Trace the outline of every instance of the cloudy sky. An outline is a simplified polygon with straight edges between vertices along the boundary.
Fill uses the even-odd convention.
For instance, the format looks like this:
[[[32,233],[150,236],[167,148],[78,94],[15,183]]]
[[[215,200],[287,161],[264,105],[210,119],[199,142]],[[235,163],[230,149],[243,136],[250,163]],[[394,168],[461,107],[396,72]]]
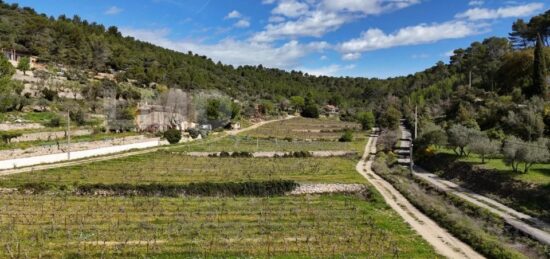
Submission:
[[[76,14],[87,20],[118,27],[123,34],[182,52],[192,51],[229,64],[238,65],[246,64],[299,70],[318,75],[377,77],[383,78],[391,76],[404,75],[425,69],[440,60],[447,62],[449,53],[454,49],[468,46],[471,42],[491,36],[507,36],[513,21],[518,18],[527,18],[545,11],[549,6],[547,0],[529,1],[482,0],[109,0],[22,0],[9,2],[32,7],[49,15]]]

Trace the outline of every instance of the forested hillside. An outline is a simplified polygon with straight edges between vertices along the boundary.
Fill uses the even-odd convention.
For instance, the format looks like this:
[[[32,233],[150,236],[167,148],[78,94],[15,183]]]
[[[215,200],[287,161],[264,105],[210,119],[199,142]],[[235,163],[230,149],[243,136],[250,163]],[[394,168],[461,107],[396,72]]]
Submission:
[[[319,104],[333,104],[350,110],[352,116],[357,110],[372,111],[379,116],[390,110],[389,105],[410,117],[413,106],[418,105],[423,116],[434,117],[444,116],[450,121],[460,121],[478,125],[483,129],[499,128],[506,124],[504,118],[520,104],[526,104],[531,97],[538,96],[544,99],[544,93],[533,86],[534,54],[533,48],[537,34],[541,35],[543,44],[549,37],[550,12],[534,17],[528,22],[519,19],[512,27],[511,40],[504,38],[489,38],[481,42],[472,43],[468,48],[455,50],[449,65],[441,62],[433,67],[413,75],[388,79],[317,77],[297,71],[290,72],[258,66],[235,67],[214,62],[206,56],[192,53],[180,53],[142,42],[130,37],[123,37],[116,27],[106,28],[102,25],[84,20],[77,16],[71,18],[64,16],[56,18],[36,13],[33,9],[0,3],[0,47],[38,56],[40,62],[64,65],[82,71],[115,72],[118,83],[130,79],[136,80],[138,86],[147,88],[155,83],[188,90],[201,89],[217,89],[239,99],[254,102],[269,100],[277,107],[289,102],[292,96],[310,96]],[[538,116],[547,118],[547,108],[538,105]],[[545,49],[542,58],[546,64],[550,64],[549,51]]]

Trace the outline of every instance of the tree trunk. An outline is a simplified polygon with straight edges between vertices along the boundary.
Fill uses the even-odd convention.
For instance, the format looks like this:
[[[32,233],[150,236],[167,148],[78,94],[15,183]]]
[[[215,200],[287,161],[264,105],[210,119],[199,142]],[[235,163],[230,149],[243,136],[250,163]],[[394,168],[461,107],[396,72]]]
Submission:
[[[530,168],[533,164],[534,163],[527,163],[526,161],[524,169],[524,174],[527,174],[528,173]]]

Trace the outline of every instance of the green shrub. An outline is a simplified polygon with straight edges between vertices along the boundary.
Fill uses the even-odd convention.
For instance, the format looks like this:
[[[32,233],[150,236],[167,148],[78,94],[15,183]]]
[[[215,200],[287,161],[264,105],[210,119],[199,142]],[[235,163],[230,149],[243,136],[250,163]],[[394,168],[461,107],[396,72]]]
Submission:
[[[79,125],[84,125],[86,122],[85,118],[85,114],[83,110],[82,109],[78,109],[74,111],[69,111],[69,116],[71,120],[76,122]]]
[[[22,134],[18,132],[8,131],[3,131],[5,132],[0,132],[0,138],[4,144],[8,144],[11,143],[11,140],[18,137],[22,136]]]
[[[61,125],[61,119],[58,117],[54,117],[50,119],[46,124],[47,127],[51,127],[53,128],[62,126]]]
[[[353,132],[350,130],[345,130],[342,136],[339,138],[339,142],[352,142],[353,140]]]
[[[201,136],[201,132],[198,129],[194,128],[189,128],[191,129],[187,129],[186,132],[188,132],[191,137],[191,138],[195,139],[199,137],[200,134]]]
[[[312,103],[305,106],[301,113],[301,116],[308,118],[319,118],[319,110],[316,104]]]
[[[180,131],[176,129],[169,129],[164,132],[163,137],[171,144],[177,144],[181,140],[182,136]]]
[[[298,185],[295,181],[275,180],[274,181],[242,182],[237,182],[215,183],[210,182],[183,184],[129,184],[125,183],[115,184],[87,184],[76,186],[77,193],[83,195],[93,195],[100,191],[105,191],[112,192],[116,195],[131,195],[154,196],[168,196],[175,197],[183,195],[200,196],[256,196],[260,197],[267,196],[275,196],[282,195],[295,189]]]

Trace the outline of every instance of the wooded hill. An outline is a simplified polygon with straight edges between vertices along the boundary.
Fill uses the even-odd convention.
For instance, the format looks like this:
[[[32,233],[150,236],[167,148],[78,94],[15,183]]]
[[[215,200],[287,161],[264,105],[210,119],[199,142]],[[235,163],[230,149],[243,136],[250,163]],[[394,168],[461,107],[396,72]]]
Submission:
[[[77,16],[70,18],[62,15],[56,18],[37,13],[31,8],[0,2],[0,47],[38,56],[40,62],[66,65],[77,70],[102,72],[115,71],[119,82],[134,78],[140,87],[148,87],[154,83],[187,90],[208,89],[217,89],[231,96],[252,102],[267,100],[278,106],[295,96],[310,96],[319,104],[334,104],[344,108],[355,107],[364,110],[372,110],[379,115],[387,111],[390,105],[410,115],[412,105],[420,105],[422,109],[429,104],[436,105],[429,108],[433,116],[457,113],[447,108],[455,107],[449,103],[462,103],[464,96],[458,96],[460,86],[468,85],[471,72],[472,86],[482,96],[508,96],[516,102],[522,102],[537,94],[532,89],[534,35],[540,34],[545,42],[549,35],[550,11],[532,18],[530,22],[516,21],[511,36],[512,41],[505,38],[489,38],[481,42],[475,42],[468,48],[455,50],[449,65],[439,61],[434,67],[412,75],[387,79],[318,77],[297,71],[286,71],[258,66],[243,66],[235,67],[214,62],[207,57],[192,53],[181,53],[163,48],[128,37],[123,37],[116,27],[106,28],[102,25],[84,20]],[[550,65],[549,53],[546,49],[545,62]],[[438,107],[445,111],[437,112]]]

